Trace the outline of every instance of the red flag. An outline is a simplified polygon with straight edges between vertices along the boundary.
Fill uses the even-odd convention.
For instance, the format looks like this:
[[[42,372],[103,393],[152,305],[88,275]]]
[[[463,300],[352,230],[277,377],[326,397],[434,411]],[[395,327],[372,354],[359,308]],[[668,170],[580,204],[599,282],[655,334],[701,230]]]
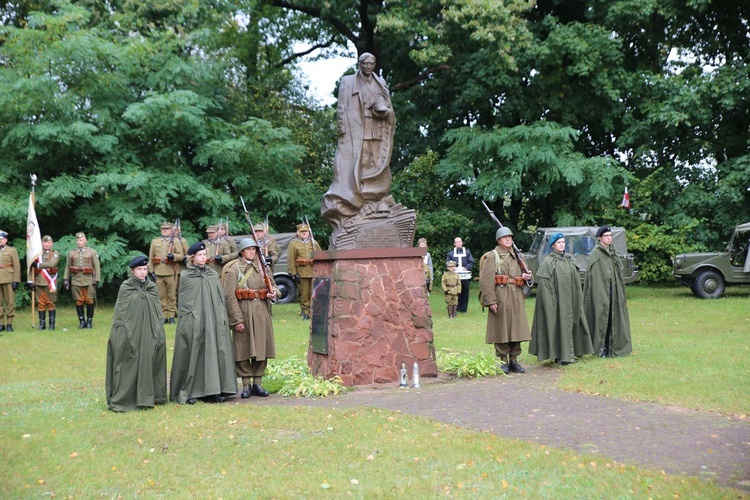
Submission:
[[[631,208],[631,206],[629,194],[627,186],[625,188],[623,197],[620,206],[626,209],[626,210]]]

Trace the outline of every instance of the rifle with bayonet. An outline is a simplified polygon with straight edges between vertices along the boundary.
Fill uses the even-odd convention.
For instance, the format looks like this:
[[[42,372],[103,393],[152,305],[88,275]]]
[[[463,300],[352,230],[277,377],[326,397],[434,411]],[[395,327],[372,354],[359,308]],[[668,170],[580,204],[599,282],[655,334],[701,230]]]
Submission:
[[[175,237],[177,233],[177,229],[179,226],[180,221],[178,217],[174,223],[171,231],[169,247],[168,248],[167,259],[170,263],[174,264],[174,243]]]
[[[262,277],[265,284],[267,288],[269,294],[274,294],[274,288],[272,283],[268,275],[266,267],[265,259],[262,257],[261,252],[258,252],[256,256],[258,259]],[[241,200],[245,216],[250,228],[253,235],[253,240],[255,240],[255,229],[250,216],[249,212],[246,207],[243,196]]]
[[[306,226],[307,225],[309,229],[312,246],[313,252],[315,251],[316,244],[314,236],[311,225],[310,224],[307,215],[305,215],[304,217],[305,221]]]
[[[527,274],[532,276],[525,283],[530,287],[534,285],[533,276],[520,250],[516,245],[515,242],[512,242],[512,248],[515,254],[520,267],[523,274]],[[497,225],[500,228],[504,227],[495,214],[488,206],[483,200],[482,203],[492,219]]]

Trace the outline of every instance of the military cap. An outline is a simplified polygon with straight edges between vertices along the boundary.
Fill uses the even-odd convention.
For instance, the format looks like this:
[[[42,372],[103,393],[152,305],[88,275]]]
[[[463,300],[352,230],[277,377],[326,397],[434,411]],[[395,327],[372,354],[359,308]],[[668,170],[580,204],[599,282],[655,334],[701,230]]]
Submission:
[[[601,237],[604,233],[609,232],[611,232],[611,228],[608,226],[602,226],[597,230],[596,235],[597,238]]]
[[[239,253],[240,252],[241,252],[245,249],[250,247],[254,247],[259,248],[258,244],[254,238],[248,238],[243,238],[240,242],[238,246]]]
[[[77,232],[75,235],[76,238],[85,238],[86,236],[84,232]]]
[[[2,230],[0,230],[0,238],[6,238],[8,237],[8,233]]]
[[[297,231],[309,231],[309,227],[307,224],[303,223],[302,223],[296,226]]]
[[[451,260],[446,262],[446,266],[449,268],[454,267],[456,267],[456,262]]]
[[[187,254],[193,256],[191,255],[195,255],[198,252],[206,249],[205,243],[202,241],[198,241],[200,242],[195,243],[189,247]]]
[[[165,221],[166,222],[162,222],[160,226],[160,229],[173,229],[173,223]]]
[[[255,224],[254,227],[255,231],[265,231],[266,229],[266,225],[265,227],[264,223],[257,223],[259,224]]]
[[[49,242],[53,241],[52,237],[50,235],[46,235],[42,237],[42,241],[45,242]]]
[[[134,258],[130,261],[129,266],[131,269],[136,267],[147,266],[148,264],[148,257],[144,255],[139,255]]]
[[[495,240],[499,240],[501,237],[508,236],[513,236],[513,233],[509,228],[505,227],[500,227],[496,232]]]
[[[215,225],[210,225],[206,227],[206,231],[207,233],[218,232],[218,227]]]
[[[552,235],[549,240],[549,246],[552,247],[552,245],[560,239],[564,238],[564,235],[561,233],[559,232]]]

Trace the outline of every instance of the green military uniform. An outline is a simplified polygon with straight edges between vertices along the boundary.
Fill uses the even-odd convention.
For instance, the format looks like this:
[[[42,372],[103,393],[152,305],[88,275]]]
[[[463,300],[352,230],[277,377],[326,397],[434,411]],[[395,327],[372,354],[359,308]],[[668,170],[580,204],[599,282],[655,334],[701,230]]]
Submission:
[[[50,244],[50,249],[44,249],[38,260],[32,267],[34,277],[33,282],[37,300],[39,319],[39,329],[43,331],[46,327],[46,313],[49,312],[49,330],[55,330],[56,322],[56,308],[59,253],[53,249]],[[51,236],[45,235],[42,239],[43,244],[53,242]]]
[[[456,267],[456,263],[450,260],[447,264],[447,271],[443,275],[441,281],[441,285],[444,292],[446,305],[449,316],[449,318],[456,318],[457,314],[458,298],[462,289],[462,285],[460,277],[455,271]]]
[[[317,242],[313,243],[312,239],[304,236],[300,237],[300,233],[309,232],[309,227],[303,223],[297,226],[298,238],[294,239],[289,243],[287,251],[287,269],[291,275],[298,277],[298,287],[301,311],[301,316],[305,319],[310,319],[310,306],[312,286],[313,270],[313,252],[322,250]]]
[[[521,353],[521,342],[531,340],[530,331],[525,311],[522,272],[513,249],[507,250],[498,245],[495,249],[483,255],[481,259],[479,280],[483,307],[497,304],[497,314],[489,310],[486,331],[486,343],[494,344],[496,356],[503,360],[503,371],[513,370],[523,374],[523,368],[515,361]]]
[[[270,291],[278,297],[279,291],[268,268],[261,270],[258,254],[249,263],[242,254],[244,249],[258,244],[251,238],[246,238],[239,243],[240,257],[226,265],[224,272],[223,290],[226,304],[229,323],[233,330],[233,340],[236,375],[242,378],[243,388],[241,397],[245,398],[251,395],[268,395],[261,387],[261,379],[264,374],[268,359],[276,357],[274,333],[269,301],[267,296]],[[267,274],[271,289],[266,284],[262,273]],[[240,323],[244,326],[243,332],[236,329]]]
[[[583,288],[587,321],[591,334],[594,352],[603,357],[626,356],[632,353],[631,335],[625,291],[625,286],[622,274],[622,263],[617,255],[613,245],[603,246],[600,240],[594,249],[589,260]]]
[[[64,272],[64,280],[66,287],[70,286],[75,303],[79,320],[79,328],[92,328],[92,321],[94,313],[94,302],[96,295],[96,290],[101,278],[99,257],[96,251],[86,245],[86,235],[80,231],[76,236],[78,247],[69,253]],[[83,304],[86,304],[86,319],[84,312]]]
[[[0,318],[0,332],[7,330],[13,332],[13,322],[15,314],[15,291],[21,279],[21,270],[19,257],[16,249],[7,245],[7,238],[8,234],[4,231],[0,231],[0,302],[3,306]]]
[[[156,283],[159,294],[162,312],[165,323],[175,323],[176,309],[176,262],[183,261],[185,257],[185,251],[180,240],[173,233],[174,227],[172,223],[166,222],[161,224],[162,236],[152,240],[149,252],[149,272],[156,276]]]
[[[220,401],[236,395],[237,389],[233,349],[222,286],[218,274],[207,265],[202,266],[191,264],[182,274],[180,281],[182,302],[179,307],[179,319],[175,337],[175,343],[170,382],[170,400],[181,404],[192,403],[199,398],[209,398],[213,401]],[[188,248],[189,255],[194,255],[206,247],[201,241]]]
[[[576,361],[576,358],[594,352],[585,316],[583,297],[578,267],[573,256],[554,250],[548,254],[536,274],[537,288],[536,303],[528,352],[537,356],[538,361],[553,359],[560,364],[568,364]],[[555,237],[563,238],[562,234],[558,233]]]
[[[106,398],[109,409],[113,411],[124,412],[142,408],[148,408],[167,402],[166,368],[166,343],[157,286],[148,279],[141,280],[132,274],[120,287],[115,307],[110,335],[107,348],[106,383]],[[147,266],[148,259],[145,255],[131,260],[130,268]]]

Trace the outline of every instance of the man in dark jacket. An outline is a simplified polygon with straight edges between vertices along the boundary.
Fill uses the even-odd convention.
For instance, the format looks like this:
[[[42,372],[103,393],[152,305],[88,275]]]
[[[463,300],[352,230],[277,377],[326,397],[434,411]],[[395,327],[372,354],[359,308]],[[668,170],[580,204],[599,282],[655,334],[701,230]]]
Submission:
[[[462,238],[456,237],[454,240],[454,247],[447,255],[446,261],[453,261],[457,263],[456,270],[461,280],[462,288],[459,296],[457,309],[459,313],[466,313],[468,306],[473,265],[474,261],[471,251],[463,246]]]

